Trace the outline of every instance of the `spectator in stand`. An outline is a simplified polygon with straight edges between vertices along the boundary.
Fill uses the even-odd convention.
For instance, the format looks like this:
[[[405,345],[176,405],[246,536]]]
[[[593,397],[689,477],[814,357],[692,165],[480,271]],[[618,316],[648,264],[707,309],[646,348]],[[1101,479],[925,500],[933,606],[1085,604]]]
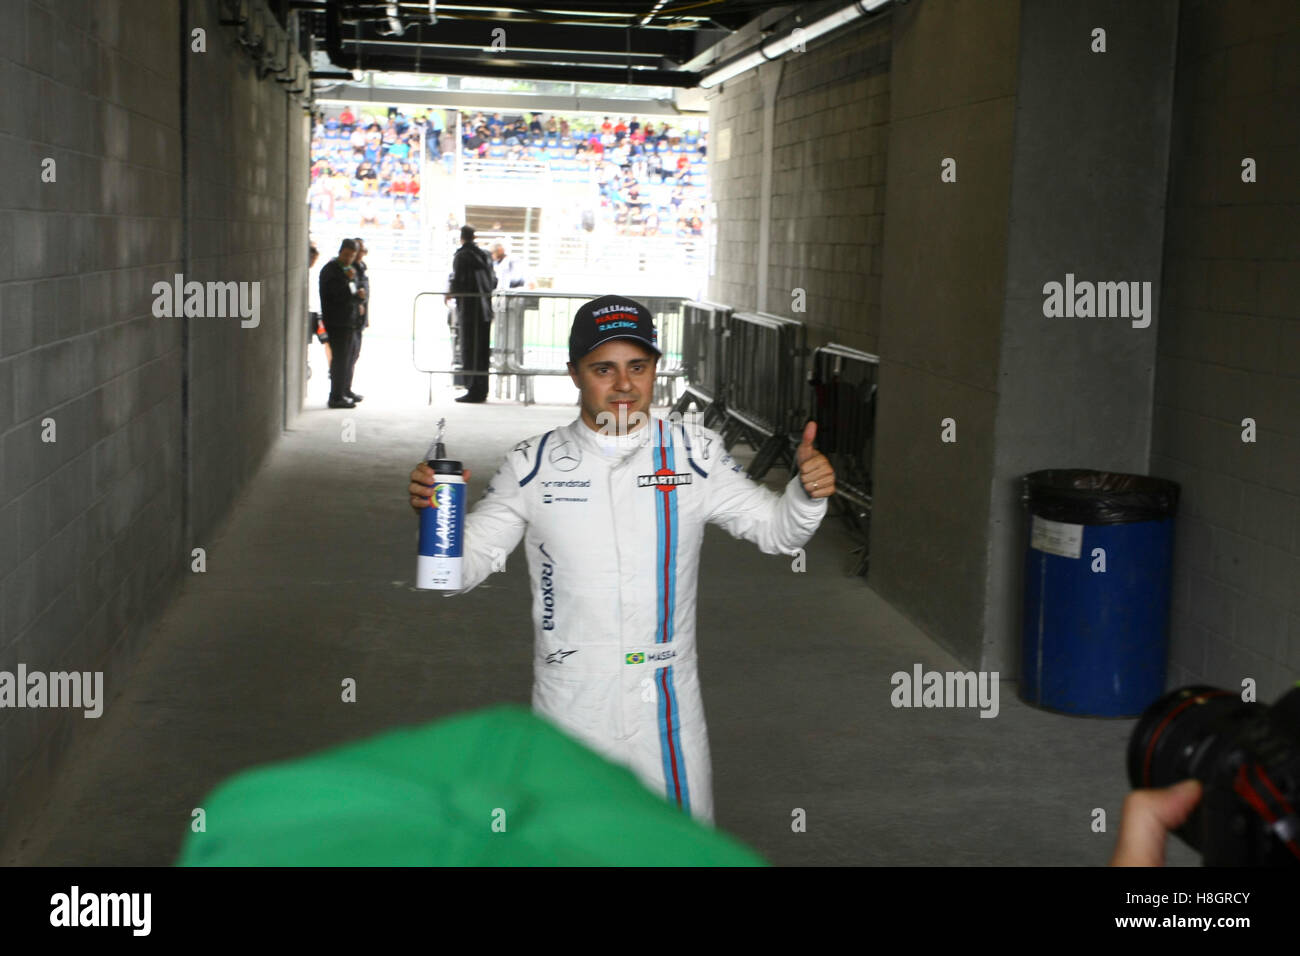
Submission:
[[[634,136],[641,130],[641,125],[635,116],[633,116],[627,127],[629,134]]]
[[[351,132],[356,122],[356,117],[349,106],[345,106],[339,116],[339,127],[346,132]]]
[[[612,133],[613,127],[608,116],[605,116],[599,129],[601,134],[608,133]]]
[[[373,166],[370,162],[364,161],[358,165],[355,174],[355,178],[362,180],[373,180],[378,178],[378,174]]]
[[[570,125],[567,118],[561,118],[559,125],[559,134],[561,138],[568,138],[571,132]]]
[[[663,157],[657,152],[648,153],[647,165],[648,175],[657,175],[660,185],[671,175],[671,171],[664,166]]]
[[[349,141],[354,155],[359,156],[363,156],[366,143],[366,137],[364,132],[357,126],[351,134]]]
[[[406,159],[410,152],[409,137],[403,136],[389,148],[388,155],[398,160],[399,162]]]
[[[409,209],[409,200],[407,192],[409,177],[402,172],[398,172],[392,178],[389,188],[395,206],[399,199],[403,201],[405,208]]]
[[[456,157],[455,144],[455,135],[449,130],[445,129],[441,134],[439,146],[447,175],[453,175],[455,171],[455,161]]]
[[[394,214],[394,218],[390,225],[390,228],[396,230],[402,230],[406,228],[406,226],[402,219],[400,211]]]
[[[490,132],[491,136],[500,135],[500,131],[505,128],[505,122],[499,113],[494,113],[491,119],[487,120],[486,125]]]
[[[358,225],[378,227],[379,224],[375,200],[372,198],[366,200],[361,213]]]
[[[556,135],[558,132],[558,125],[555,115],[550,115],[545,122],[545,130],[548,135]]]
[[[539,136],[543,135],[544,131],[543,125],[540,119],[541,113],[533,112],[531,121],[528,126],[528,131],[530,135]]]
[[[679,215],[679,210],[681,205],[684,201],[684,189],[680,186],[675,186],[672,191],[670,198],[670,202],[675,216]]]
[[[620,117],[613,128],[613,132],[616,142],[620,143],[627,134],[628,130],[627,126]]]
[[[395,129],[399,137],[405,135],[409,129],[410,123],[407,117],[399,109],[394,116],[394,123]]]

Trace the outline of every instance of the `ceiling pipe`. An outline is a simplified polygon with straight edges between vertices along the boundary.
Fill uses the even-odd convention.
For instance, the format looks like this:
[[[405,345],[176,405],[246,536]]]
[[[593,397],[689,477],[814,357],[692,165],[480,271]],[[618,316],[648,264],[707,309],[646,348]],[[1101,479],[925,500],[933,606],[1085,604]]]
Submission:
[[[701,88],[708,89],[734,78],[768,61],[775,60],[800,44],[810,42],[878,11],[892,2],[905,2],[905,0],[856,0],[852,4],[817,20],[807,26],[798,26],[781,38],[771,41],[762,41],[753,49],[704,74],[698,84]]]

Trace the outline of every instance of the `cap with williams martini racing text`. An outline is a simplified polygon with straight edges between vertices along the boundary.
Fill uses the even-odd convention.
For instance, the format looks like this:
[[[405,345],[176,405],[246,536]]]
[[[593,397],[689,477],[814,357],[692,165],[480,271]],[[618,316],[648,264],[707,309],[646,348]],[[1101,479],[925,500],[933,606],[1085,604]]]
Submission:
[[[570,361],[576,365],[581,358],[606,342],[615,339],[630,339],[646,345],[658,356],[662,354],[657,345],[657,332],[654,327],[652,313],[642,304],[625,296],[605,295],[584,304],[575,313],[570,335],[569,352]]]

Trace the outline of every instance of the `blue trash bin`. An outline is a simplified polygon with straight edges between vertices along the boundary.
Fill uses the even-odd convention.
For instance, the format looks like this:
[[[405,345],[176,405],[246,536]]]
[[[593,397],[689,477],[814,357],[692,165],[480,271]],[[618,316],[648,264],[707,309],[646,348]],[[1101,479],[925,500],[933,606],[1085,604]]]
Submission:
[[[1029,510],[1030,535],[1026,550],[1023,607],[1021,700],[1042,708],[1072,715],[1107,717],[1135,717],[1164,692],[1171,583],[1173,528],[1179,493],[1178,483],[1154,477],[1078,469],[1054,469],[1029,473],[1022,481],[1022,503]]]

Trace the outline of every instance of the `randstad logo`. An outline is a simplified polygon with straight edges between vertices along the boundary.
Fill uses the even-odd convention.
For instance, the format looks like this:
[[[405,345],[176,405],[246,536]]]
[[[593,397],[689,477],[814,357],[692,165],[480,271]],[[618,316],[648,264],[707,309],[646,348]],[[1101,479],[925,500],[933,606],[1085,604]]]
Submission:
[[[645,662],[645,654],[640,652],[628,653],[626,656],[626,664],[639,664]]]

